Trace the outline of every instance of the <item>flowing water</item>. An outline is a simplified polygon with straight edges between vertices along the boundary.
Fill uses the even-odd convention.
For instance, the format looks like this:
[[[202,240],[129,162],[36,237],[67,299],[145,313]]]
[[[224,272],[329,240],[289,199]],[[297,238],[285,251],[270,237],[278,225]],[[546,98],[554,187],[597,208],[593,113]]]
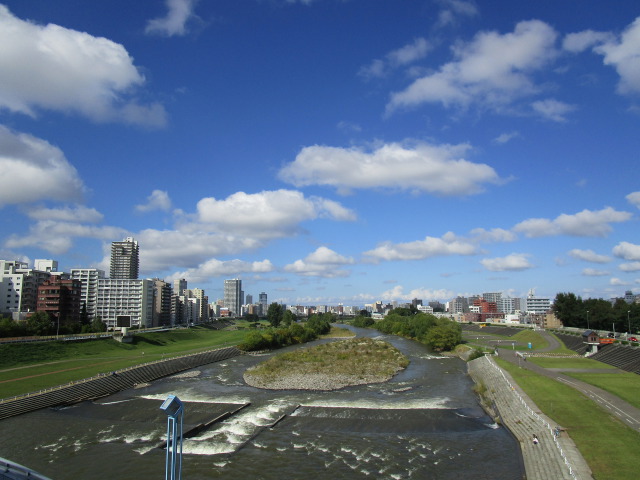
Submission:
[[[524,473],[517,444],[508,431],[494,423],[479,407],[463,362],[454,358],[444,358],[431,354],[425,346],[402,338],[380,335],[372,330],[350,328],[362,336],[378,337],[390,342],[411,359],[410,366],[387,383],[353,387],[331,392],[281,391],[262,390],[247,386],[242,379],[243,371],[270,356],[240,356],[157,381],[146,387],[128,390],[93,402],[84,402],[67,408],[42,410],[0,421],[0,456],[27,466],[55,480],[110,479],[159,479],[165,476],[165,450],[156,447],[166,438],[166,417],[158,407],[169,394],[177,395],[185,404],[184,431],[246,404],[250,404],[225,420],[184,441],[182,479],[187,480],[214,479],[400,479],[522,479]]]

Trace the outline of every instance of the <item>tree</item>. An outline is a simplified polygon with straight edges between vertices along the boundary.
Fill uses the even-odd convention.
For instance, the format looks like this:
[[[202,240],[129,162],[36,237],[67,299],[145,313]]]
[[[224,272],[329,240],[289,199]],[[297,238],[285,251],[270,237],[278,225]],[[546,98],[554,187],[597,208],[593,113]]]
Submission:
[[[253,323],[258,322],[259,320],[259,318],[257,314],[251,313],[249,313],[245,315],[245,318],[248,322]]]
[[[38,311],[29,316],[26,322],[27,327],[26,328],[29,335],[39,336],[43,336],[50,335],[55,333],[55,328],[53,324],[52,320],[50,316],[47,312],[42,311]]]
[[[297,319],[295,315],[289,310],[285,310],[283,316],[282,324],[286,327],[288,327],[292,325],[292,323],[295,323]]]
[[[98,316],[92,321],[91,326],[91,331],[96,333],[105,332],[107,331],[107,325],[102,321],[101,317]]]
[[[267,318],[272,327],[278,327],[283,319],[283,310],[282,306],[274,302],[269,305],[267,313]]]
[[[439,322],[439,324],[431,328],[427,333],[424,341],[436,351],[451,350],[457,345],[461,343],[462,339],[461,329],[460,325],[450,321]]]
[[[83,302],[80,317],[80,325],[82,326],[89,325],[90,323],[86,306],[86,302]]]

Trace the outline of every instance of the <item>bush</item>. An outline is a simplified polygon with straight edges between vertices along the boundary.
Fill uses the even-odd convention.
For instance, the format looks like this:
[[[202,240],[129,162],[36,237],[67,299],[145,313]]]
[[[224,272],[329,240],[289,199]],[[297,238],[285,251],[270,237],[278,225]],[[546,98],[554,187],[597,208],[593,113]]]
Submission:
[[[484,356],[486,354],[485,353],[482,349],[478,348],[477,348],[469,355],[468,360],[469,361],[471,361]]]

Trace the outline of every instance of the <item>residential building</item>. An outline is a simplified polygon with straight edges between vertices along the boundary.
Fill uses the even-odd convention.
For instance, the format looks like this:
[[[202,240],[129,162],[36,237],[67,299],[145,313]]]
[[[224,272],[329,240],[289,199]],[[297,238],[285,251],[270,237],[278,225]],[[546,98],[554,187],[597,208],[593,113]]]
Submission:
[[[535,296],[535,293],[532,289],[529,293],[526,299],[526,313],[531,314],[546,314],[551,308],[551,302],[550,298],[542,297]]]
[[[131,316],[131,326],[150,327],[153,323],[154,288],[152,280],[140,279],[109,279],[98,279],[98,291],[96,301],[96,316],[106,323],[108,327],[117,327],[117,316]]]
[[[105,273],[103,270],[92,268],[72,268],[70,274],[70,278],[80,281],[81,285],[81,308],[84,303],[86,309],[87,315],[90,320],[94,319],[96,315],[96,311],[98,288],[98,281],[105,278]]]
[[[242,281],[239,279],[228,279],[224,281],[224,305],[229,311],[230,316],[235,317],[242,317],[242,306],[243,302],[242,295]]]
[[[172,289],[171,284],[160,279],[156,278],[152,280],[154,292],[154,299],[152,319],[152,326],[171,326]]]
[[[184,291],[188,288],[186,279],[176,279],[175,281],[174,279],[173,289],[173,293],[176,295],[181,296],[179,295],[184,295]]]
[[[0,313],[11,314],[15,318],[19,318],[20,313],[36,312],[37,302],[37,294],[38,286],[51,277],[51,272],[29,268],[28,262],[16,261],[0,260]],[[43,262],[55,262],[51,261],[35,260],[39,265]]]
[[[38,288],[36,311],[48,313],[52,321],[57,324],[58,328],[63,325],[71,328],[80,324],[81,304],[81,284],[80,280],[74,279],[69,279],[59,275],[52,275],[49,279],[44,281]]]
[[[122,242],[112,242],[111,249],[110,278],[115,279],[138,279],[139,271],[139,247],[138,242],[131,237],[127,237]]]
[[[205,295],[205,291],[202,289],[196,288],[191,290],[191,297],[198,299],[199,303],[199,310],[197,313],[197,322],[207,322],[209,319],[209,315],[208,296]]]
[[[259,316],[265,316],[267,315],[268,307],[267,295],[264,291],[259,294],[259,304],[260,308],[259,312]]]

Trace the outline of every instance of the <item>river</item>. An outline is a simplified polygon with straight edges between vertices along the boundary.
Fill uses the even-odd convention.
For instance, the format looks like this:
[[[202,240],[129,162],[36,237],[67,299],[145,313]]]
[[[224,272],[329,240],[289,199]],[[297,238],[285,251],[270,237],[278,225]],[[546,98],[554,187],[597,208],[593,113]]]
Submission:
[[[270,357],[243,355],[160,380],[149,386],[129,390],[94,401],[58,409],[45,409],[0,421],[0,456],[29,467],[55,480],[160,479],[165,475],[165,452],[156,446],[166,438],[166,417],[158,407],[169,394],[177,395],[185,404],[184,430],[209,421],[225,412],[250,404],[231,417],[184,441],[182,478],[186,480],[235,479],[415,479],[459,480],[466,477],[474,480],[521,479],[524,473],[517,443],[506,429],[495,424],[480,408],[464,363],[460,359],[436,356],[423,345],[407,339],[383,335],[371,330],[348,327],[361,336],[377,337],[388,341],[410,358],[410,366],[387,383],[353,387],[331,392],[281,391],[260,390],[244,384],[242,374],[247,368]]]

